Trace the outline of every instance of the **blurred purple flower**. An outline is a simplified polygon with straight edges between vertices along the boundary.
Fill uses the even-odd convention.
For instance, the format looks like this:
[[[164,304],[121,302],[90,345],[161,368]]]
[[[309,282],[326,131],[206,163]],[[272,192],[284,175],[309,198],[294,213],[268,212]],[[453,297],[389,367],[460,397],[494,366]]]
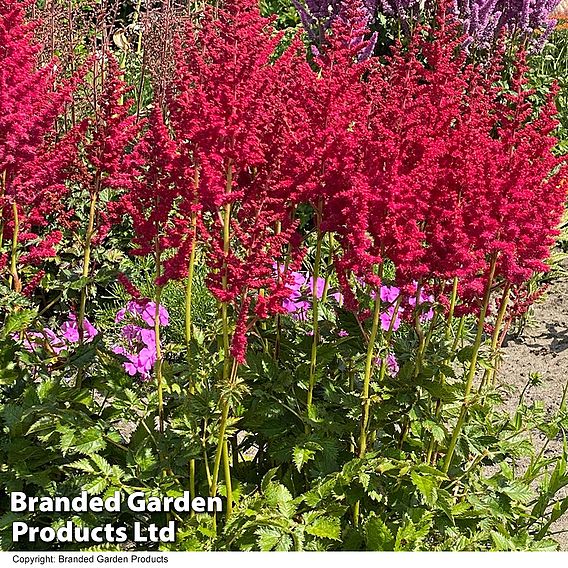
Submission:
[[[382,285],[380,291],[380,297],[383,302],[394,303],[400,295],[400,289],[394,286],[390,286]]]
[[[72,343],[79,342],[80,338],[77,319],[75,313],[70,313],[66,322],[61,327],[61,331],[63,332],[63,336],[68,342]],[[91,341],[98,333],[98,332],[85,316],[84,321],[84,340],[87,342]]]
[[[128,360],[122,363],[126,372],[131,376],[139,375],[141,379],[148,379],[157,358],[156,342],[154,326],[156,309],[156,304],[148,299],[132,300],[127,303],[126,307],[119,310],[114,318],[117,323],[123,321],[127,322],[122,328],[123,345],[114,345],[111,350],[116,354],[124,357]],[[169,323],[169,315],[166,309],[160,305],[158,310],[159,324],[166,327]],[[138,325],[141,323],[147,325]]]
[[[386,359],[387,369],[389,373],[393,377],[397,375],[400,369],[396,358],[394,354],[393,353],[389,353]]]
[[[62,323],[59,334],[51,329],[46,327],[40,332],[30,332],[25,334],[23,342],[23,346],[27,351],[32,351],[47,343],[52,351],[58,355],[63,351],[68,350],[75,344],[79,342],[79,333],[76,315],[70,311],[67,321]],[[84,319],[84,338],[85,342],[90,342],[99,333],[86,317]],[[16,340],[20,338],[17,334],[13,336]]]
[[[399,371],[399,366],[396,358],[393,353],[389,353],[386,358],[386,369],[391,376],[393,377],[397,375]],[[382,365],[382,358],[378,357],[374,361],[375,365],[379,366]]]
[[[325,287],[325,281],[322,277],[317,277],[317,283],[315,289],[316,294],[318,299],[322,298]],[[307,283],[307,288],[312,296],[313,295],[314,289],[314,284],[313,277],[310,277]]]
[[[126,317],[127,313],[140,317],[148,326],[153,327],[155,321],[156,307],[156,303],[146,298],[144,299],[135,299],[128,302],[125,308],[120,309],[117,313],[115,319],[117,323],[121,321]],[[160,304],[158,312],[159,320],[160,325],[165,326],[169,325],[169,315],[165,307]]]
[[[392,324],[393,331],[395,331],[399,328],[401,321],[399,314],[400,309],[395,316],[395,311],[394,306],[390,306],[386,311],[380,315],[381,324],[381,328],[385,331],[389,330]]]

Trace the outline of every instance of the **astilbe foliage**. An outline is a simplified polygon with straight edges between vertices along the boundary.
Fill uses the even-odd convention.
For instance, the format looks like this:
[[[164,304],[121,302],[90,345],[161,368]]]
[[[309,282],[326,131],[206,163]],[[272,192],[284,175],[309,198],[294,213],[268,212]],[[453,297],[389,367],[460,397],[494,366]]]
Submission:
[[[41,68],[38,63],[39,47],[34,40],[34,25],[25,21],[26,3],[3,0],[0,4],[0,209],[1,213],[0,244],[12,241],[10,262],[3,253],[2,265],[10,267],[13,289],[22,290],[22,283],[17,267],[23,265],[39,265],[42,260],[55,255],[55,247],[62,237],[61,231],[47,228],[55,220],[60,227],[64,226],[68,215],[63,198],[67,190],[64,179],[75,154],[74,148],[77,131],[61,139],[56,133],[56,121],[70,97],[73,86],[72,82],[63,82],[57,73],[55,61]],[[32,277],[31,283],[38,284],[38,278]],[[28,295],[32,291],[29,285],[25,288]]]
[[[176,94],[170,102],[171,124],[182,158],[191,164],[194,174],[183,186],[183,210],[200,212],[199,242],[205,248],[209,269],[208,286],[218,301],[234,305],[239,321],[233,343],[233,354],[241,361],[244,356],[244,333],[251,301],[258,318],[283,310],[282,303],[287,293],[283,281],[274,278],[273,262],[283,256],[284,246],[291,241],[295,228],[290,211],[289,188],[278,180],[287,131],[289,83],[294,83],[292,59],[300,57],[296,43],[279,60],[273,61],[273,54],[281,38],[274,30],[269,20],[260,16],[256,1],[244,0],[228,2],[217,19],[210,9],[197,29],[190,23],[177,49],[178,64]]]

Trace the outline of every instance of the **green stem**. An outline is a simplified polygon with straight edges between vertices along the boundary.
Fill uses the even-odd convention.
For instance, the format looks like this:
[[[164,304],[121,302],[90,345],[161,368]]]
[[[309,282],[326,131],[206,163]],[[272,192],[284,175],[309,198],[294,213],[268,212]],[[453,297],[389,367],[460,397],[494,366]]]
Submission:
[[[333,261],[334,245],[334,236],[332,232],[328,233],[329,247],[329,259],[326,272],[324,289],[322,296],[322,302],[326,302],[331,280],[332,272]]]
[[[164,433],[163,387],[162,365],[163,359],[161,348],[160,325],[159,309],[161,302],[162,286],[157,286],[155,294],[155,303],[154,330],[156,349],[156,359],[154,368],[157,385],[158,401],[159,429],[160,433]],[[156,270],[156,280],[161,276],[161,253],[158,240],[156,236],[156,248],[155,252]]]
[[[420,300],[422,288],[421,282],[419,282],[416,289],[415,298],[415,309],[416,313],[415,318],[415,328],[419,339],[419,343],[414,374],[414,379],[416,379],[422,370],[426,341],[423,329],[422,330],[421,319]]]
[[[479,394],[486,385],[491,386],[494,380],[498,365],[499,349],[499,343],[500,333],[506,313],[510,296],[510,284],[507,284],[504,289],[500,307],[498,313],[492,337],[491,345],[492,365],[490,369],[486,369],[479,387],[478,392]]]
[[[322,246],[323,236],[321,232],[321,208],[317,213],[317,236],[316,251],[312,281],[312,300],[313,322],[313,334],[310,365],[309,380],[309,385],[307,397],[307,404],[308,414],[313,402],[313,395],[316,379],[317,355],[317,350],[319,338],[319,300],[317,292],[317,285],[320,273],[321,264]]]
[[[185,305],[185,334],[186,346],[188,349],[192,338],[192,305],[193,283],[195,270],[196,250],[196,216],[193,212],[191,222],[192,238],[191,251],[189,260],[188,275],[186,284]]]
[[[223,446],[223,456],[224,474],[226,489],[226,517],[227,521],[231,516],[232,514],[233,500],[232,486],[231,473],[231,468],[229,459],[228,442],[225,438]]]
[[[7,174],[6,170],[3,170],[0,176],[0,198],[3,198],[5,196],[7,179]],[[4,226],[4,210],[3,207],[0,211],[0,250],[3,246]]]
[[[222,397],[220,402],[221,408],[221,417],[219,429],[218,442],[215,458],[210,489],[211,496],[215,496],[217,491],[217,486],[221,459],[226,442],[226,430],[229,413],[229,402],[226,397]],[[227,302],[222,302],[221,307],[224,358],[223,363],[223,386],[227,388],[232,378],[236,373],[236,361],[233,361],[233,372],[229,373],[230,359],[229,325],[228,316],[228,306]],[[223,250],[226,258],[228,256],[230,248],[230,228],[231,206],[230,202],[227,202],[224,207],[223,226]],[[227,171],[226,184],[226,195],[229,196],[232,190],[233,171],[232,167],[232,163],[229,162]],[[223,268],[222,284],[224,291],[227,287],[228,282],[227,273],[227,265],[225,261]],[[230,480],[230,464],[227,464],[228,470],[225,471],[225,477]],[[231,484],[229,480],[227,487]]]
[[[80,295],[80,304],[77,322],[80,341],[83,342],[84,332],[84,322],[86,309],[87,293],[87,284],[85,280],[87,279],[90,271],[90,266],[92,247],[92,238],[94,233],[94,229],[97,207],[99,182],[99,176],[97,176],[95,191],[92,192],[90,200],[89,215],[87,229],[85,237],[85,245],[84,250],[82,276],[83,280]]]
[[[14,223],[12,239],[11,254],[11,285],[16,292],[21,292],[21,282],[18,273],[17,266],[18,242],[20,225],[19,224],[19,217],[17,204],[15,201],[12,205]]]
[[[189,263],[188,276],[186,285],[185,308],[185,334],[187,357],[190,358],[190,345],[192,337],[192,289],[194,276],[196,252],[196,216],[194,212],[192,215],[192,242]],[[191,459],[189,465],[190,489],[190,494],[192,501],[196,495],[195,480],[196,466],[195,459]],[[194,394],[194,382],[190,377],[189,388],[189,393]],[[189,359],[188,366],[189,368]]]
[[[362,393],[362,415],[360,427],[359,442],[359,457],[364,457],[367,449],[367,434],[370,410],[370,384],[374,358],[374,349],[379,327],[381,303],[380,297],[380,293],[377,289],[371,331],[367,350]]]
[[[223,336],[223,350],[224,354],[223,367],[223,376],[226,380],[229,374],[230,356],[229,325],[228,318],[228,306],[227,302],[222,302],[221,307],[222,326]],[[224,207],[223,224],[223,251],[226,259],[227,258],[230,250],[230,230],[231,204],[228,200]],[[226,185],[226,195],[228,197],[232,190],[233,171],[231,162],[229,163],[227,172]],[[222,285],[225,291],[228,283],[227,268],[227,262],[225,261],[223,268]]]
[[[451,296],[445,335],[446,342],[447,340],[448,342],[451,331],[457,301],[458,283],[458,278],[454,276]],[[426,463],[430,464],[433,455],[437,445],[433,436],[431,435],[427,452]],[[438,423],[442,410],[442,402],[439,398],[436,402],[434,412],[435,418],[435,422]],[[440,381],[442,385],[445,381],[445,377],[442,372],[440,375]],[[449,362],[449,358],[447,358],[444,363],[445,367]]]
[[[225,441],[225,437],[229,411],[229,402],[222,398],[221,403],[221,418],[220,422],[217,447],[213,469],[211,476],[210,494],[212,497],[216,496],[218,479],[223,449]]]
[[[359,458],[363,458],[366,453],[367,446],[368,428],[370,412],[370,384],[374,359],[374,348],[379,328],[381,304],[380,295],[380,289],[376,292],[371,331],[367,351],[362,393],[362,415],[360,424],[360,428],[358,448],[358,454]],[[353,515],[353,521],[355,526],[359,525],[360,500],[354,504]],[[385,356],[381,364],[381,372],[385,366]],[[379,269],[381,278],[382,276],[383,264],[381,264]]]
[[[464,425],[470,403],[469,399],[477,366],[478,357],[483,335],[485,320],[490,300],[493,281],[495,273],[497,259],[495,255],[491,262],[487,286],[480,313],[476,336],[474,341],[473,350],[469,372],[467,376],[463,402],[458,419],[452,434],[445,458],[443,468],[444,473],[448,472],[458,439]]]

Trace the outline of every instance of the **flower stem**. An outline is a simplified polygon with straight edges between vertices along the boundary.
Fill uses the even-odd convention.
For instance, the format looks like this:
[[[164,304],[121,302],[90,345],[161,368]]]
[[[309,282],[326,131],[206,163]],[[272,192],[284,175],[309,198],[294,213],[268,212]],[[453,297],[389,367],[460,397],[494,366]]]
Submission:
[[[187,350],[189,355],[189,347],[192,337],[192,307],[193,283],[195,270],[196,250],[196,225],[197,221],[195,212],[193,213],[191,222],[192,240],[191,248],[185,294],[185,337]],[[190,386],[190,391],[193,391],[193,383]]]
[[[215,458],[210,489],[210,493],[212,497],[216,496],[219,471],[222,457],[226,443],[226,430],[230,408],[229,401],[226,396],[222,396],[220,401],[221,415],[218,438],[218,443]],[[230,358],[229,325],[228,316],[228,302],[222,301],[221,308],[223,343],[223,384],[225,388],[229,387],[237,371],[237,363],[233,360],[233,369],[229,374]],[[227,288],[228,280],[227,269],[228,271],[227,260],[230,248],[230,228],[231,204],[228,200],[224,207],[223,224],[223,250],[225,257],[222,279],[223,291]],[[232,163],[228,163],[226,182],[226,192],[227,198],[231,192],[233,177]],[[230,470],[230,465],[227,454],[225,473],[227,492],[227,499],[229,502]]]
[[[221,416],[219,428],[218,441],[213,470],[211,476],[210,494],[212,497],[216,496],[218,479],[223,449],[225,442],[225,436],[229,411],[229,402],[225,399],[221,399]]]
[[[448,342],[451,331],[457,301],[458,283],[458,278],[454,276],[446,327],[445,338]],[[432,435],[430,438],[426,459],[426,463],[430,465],[433,454],[436,448],[436,443],[435,439]],[[442,409],[442,400],[437,398],[434,409],[435,421],[438,424]],[[445,379],[444,374],[440,372],[440,383],[444,385]],[[449,357],[444,361],[444,365],[448,365]]]
[[[0,198],[4,198],[6,192],[7,174],[6,170],[3,170],[0,176]],[[4,229],[4,220],[5,222],[4,214],[4,210],[3,206],[0,210],[0,249],[3,245]]]
[[[196,225],[197,221],[196,214],[192,212],[192,219],[191,223],[192,233],[192,240],[186,288],[185,305],[185,329],[186,351],[188,359],[188,366],[189,368],[190,349],[190,345],[192,337],[192,290],[195,267],[196,251]],[[192,500],[196,497],[195,479],[196,467],[195,459],[191,459],[189,465],[189,474],[190,494]],[[190,378],[189,385],[189,393],[193,395],[195,388],[194,381]]]
[[[228,282],[228,266],[227,261],[230,249],[230,230],[231,204],[229,200],[224,206],[223,225],[223,250],[225,258],[223,269],[222,282],[223,290],[226,290]],[[222,327],[223,335],[223,350],[224,354],[223,367],[223,376],[226,380],[229,374],[230,356],[229,328],[228,315],[228,303],[224,300],[221,304]],[[226,185],[226,193],[228,197],[231,192],[232,188],[233,171],[231,163],[229,163],[227,172]]]
[[[163,391],[162,361],[163,360],[161,348],[160,325],[160,310],[162,290],[162,286],[158,285],[155,292],[155,303],[154,330],[156,349],[156,360],[154,368],[157,385],[158,401],[159,430],[163,435],[164,429]],[[159,244],[159,237],[156,236],[155,254],[156,270],[156,280],[160,278],[161,274],[161,252]]]
[[[317,237],[316,250],[312,280],[312,301],[313,323],[313,336],[311,352],[309,379],[309,384],[307,398],[307,406],[308,414],[312,405],[313,399],[313,395],[316,379],[317,355],[317,350],[319,339],[319,313],[318,282],[321,264],[322,246],[323,236],[321,230],[321,208],[317,213]]]
[[[510,294],[510,284],[507,284],[504,289],[503,294],[494,329],[492,336],[491,349],[492,358],[493,360],[491,369],[486,369],[479,387],[478,392],[479,394],[486,385],[490,387],[493,383],[495,375],[497,371],[499,351],[499,342],[501,330],[508,305]]]
[[[21,282],[18,273],[17,266],[17,262],[19,230],[19,217],[17,204],[15,201],[12,205],[14,223],[12,239],[11,254],[11,285],[16,292],[21,292]]]
[[[322,296],[322,302],[326,303],[329,290],[332,273],[333,260],[334,248],[335,241],[333,232],[328,232],[329,248],[329,259],[327,265],[324,288]]]
[[[227,520],[232,516],[233,496],[232,491],[231,468],[229,459],[228,442],[226,438],[223,444],[223,456],[224,474],[226,489],[226,518]]]
[[[77,323],[80,341],[83,342],[84,334],[84,322],[86,309],[87,293],[87,284],[85,280],[87,279],[90,271],[90,266],[92,247],[92,238],[94,233],[94,229],[97,206],[99,184],[100,186],[99,176],[97,176],[95,191],[91,192],[88,223],[85,238],[85,242],[83,260],[82,277],[84,281],[81,287],[79,312],[77,319]]]
[[[497,257],[494,255],[490,265],[490,269],[485,293],[480,313],[470,366],[466,381],[464,399],[457,422],[454,428],[444,461],[443,469],[444,473],[448,472],[458,439],[465,422],[470,402],[469,398],[471,391],[476,370],[478,357],[483,335],[485,320],[490,300],[492,286],[496,268]]]
[[[380,296],[380,290],[376,291],[375,302],[373,314],[373,319],[367,351],[362,393],[362,415],[360,425],[358,452],[359,458],[363,458],[366,453],[367,445],[368,427],[370,412],[370,383],[374,358],[374,349],[379,327],[381,303]],[[359,522],[360,500],[354,504],[353,517],[354,525],[358,526]],[[380,274],[382,277],[382,270],[383,266],[381,263]],[[383,368],[383,364],[381,364],[381,369]]]
[[[364,457],[367,449],[367,434],[370,410],[370,384],[374,358],[374,349],[379,327],[381,303],[380,296],[380,291],[377,291],[373,315],[373,319],[366,357],[365,369],[363,381],[362,398],[362,416],[360,425],[359,444],[359,457]]]

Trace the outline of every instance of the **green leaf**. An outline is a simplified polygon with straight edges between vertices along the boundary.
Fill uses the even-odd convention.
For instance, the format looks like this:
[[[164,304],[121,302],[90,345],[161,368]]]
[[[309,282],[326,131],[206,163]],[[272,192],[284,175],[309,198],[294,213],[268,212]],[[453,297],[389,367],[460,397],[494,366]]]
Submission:
[[[386,551],[393,550],[394,544],[394,537],[392,533],[385,523],[378,516],[372,516],[367,521],[365,525],[365,536],[367,549],[373,551]]]
[[[90,460],[86,458],[81,459],[76,461],[68,465],[68,467],[82,471],[86,473],[95,473],[96,471],[93,466]]]
[[[296,505],[293,500],[292,496],[288,489],[283,485],[279,483],[271,483],[266,489],[264,493],[268,503],[272,507],[278,509],[285,517],[290,518],[296,513]]]
[[[412,482],[419,491],[424,499],[425,503],[433,508],[435,506],[437,499],[437,488],[433,477],[429,477],[423,476],[419,474],[414,470],[411,474]]]
[[[315,456],[315,451],[304,447],[299,447],[295,446],[293,450],[293,460],[299,473],[305,464],[311,460],[313,460]]]
[[[527,503],[533,499],[535,494],[530,487],[520,482],[512,484],[509,486],[502,488],[502,492],[509,496],[512,500],[517,501],[523,504]]]
[[[507,537],[495,531],[491,531],[491,537],[493,541],[496,550],[501,551],[515,551],[516,547],[513,541]]]
[[[83,485],[82,489],[88,493],[92,495],[97,495],[103,492],[109,486],[109,482],[106,478],[98,477]]]
[[[290,536],[278,528],[274,527],[258,529],[256,533],[258,537],[257,541],[260,551],[290,551],[292,544],[292,540]]]
[[[112,467],[105,458],[97,454],[92,454],[91,457],[92,461],[96,464],[102,474],[103,473],[106,477],[111,475],[112,471]]]
[[[3,340],[10,335],[25,330],[33,322],[37,315],[36,311],[27,309],[28,310],[22,310],[10,313],[7,317],[0,336]]]
[[[61,450],[65,453],[72,452],[77,453],[81,453],[86,455],[90,455],[102,450],[106,447],[106,443],[102,434],[97,428],[91,428],[83,432],[76,433],[70,430],[65,431],[61,438],[60,445]]]
[[[341,528],[340,521],[338,518],[326,516],[322,516],[317,518],[310,524],[305,529],[308,534],[322,538],[327,538],[335,540],[340,540]]]

